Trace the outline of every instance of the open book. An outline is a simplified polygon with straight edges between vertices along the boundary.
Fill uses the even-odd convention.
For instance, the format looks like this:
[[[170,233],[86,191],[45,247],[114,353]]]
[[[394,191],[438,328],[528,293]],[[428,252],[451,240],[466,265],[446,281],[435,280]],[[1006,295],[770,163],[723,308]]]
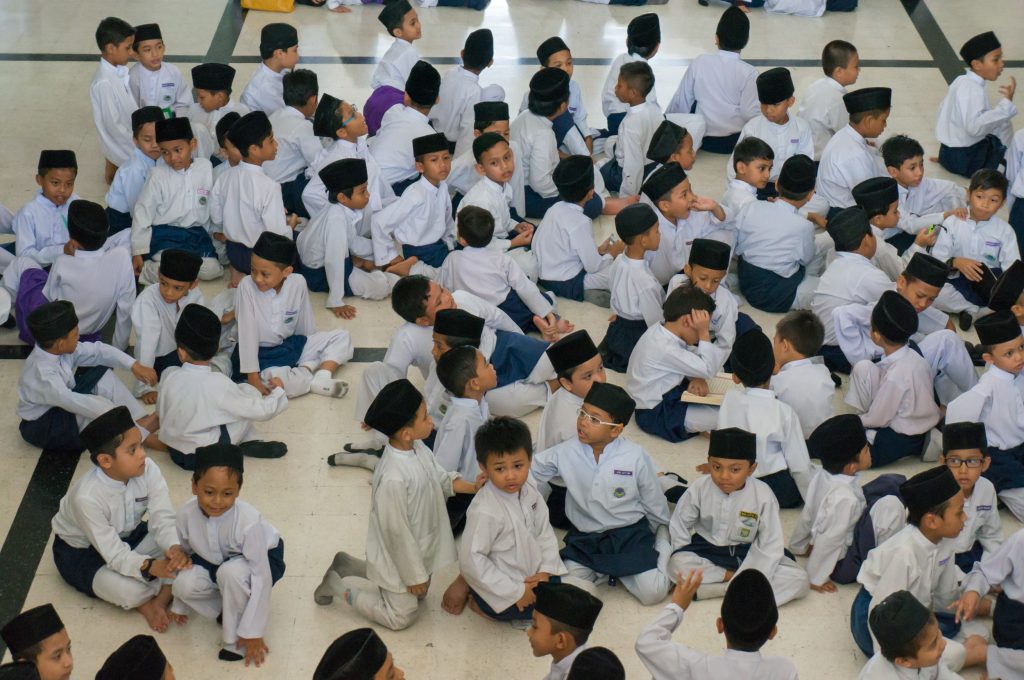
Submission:
[[[741,389],[742,386],[733,382],[732,374],[720,372],[714,378],[707,380],[709,390],[707,395],[702,397],[694,394],[688,391],[684,391],[680,400],[688,403],[720,406],[727,391],[734,389]]]

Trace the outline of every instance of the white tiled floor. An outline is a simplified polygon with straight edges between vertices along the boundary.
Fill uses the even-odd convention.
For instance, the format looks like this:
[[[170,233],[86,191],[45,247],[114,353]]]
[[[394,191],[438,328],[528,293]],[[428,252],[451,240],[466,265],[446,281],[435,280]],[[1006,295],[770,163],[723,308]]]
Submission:
[[[215,623],[198,620],[159,637],[180,678],[307,678],[332,638],[363,623],[342,606],[316,607],[311,594],[334,551],[364,549],[369,498],[368,472],[329,468],[323,459],[360,434],[352,416],[353,398],[336,401],[309,396],[295,401],[286,413],[260,428],[266,437],[287,441],[291,452],[282,461],[248,461],[244,493],[281,531],[287,541],[287,575],[275,588],[268,640],[272,652],[263,670],[247,670],[215,661],[219,635]],[[78,194],[94,200],[103,199],[102,163],[87,96],[96,61],[0,61],[0,116],[5,122],[0,137],[0,201],[14,209],[32,197],[35,161],[41,148],[73,147],[79,154]],[[623,50],[626,23],[641,9],[593,5],[567,0],[494,0],[485,14],[459,10],[421,10],[425,38],[417,46],[426,57],[455,57],[467,32],[484,25],[496,32],[496,64],[481,80],[503,84],[510,102],[518,102],[535,67],[534,46],[551,34],[565,35],[577,58],[611,59]],[[0,0],[0,53],[94,53],[93,30],[98,19],[113,13],[135,23],[160,21],[170,54],[205,55],[224,8],[223,2],[186,0],[176,2],[88,0],[77,2]],[[457,619],[440,611],[440,594],[455,574],[454,564],[437,575],[418,622],[408,631],[382,633],[410,678],[540,678],[548,661],[532,659],[524,634],[467,613]],[[811,20],[753,14],[748,59],[815,60],[826,40],[843,37],[858,45],[863,60],[930,60],[929,54],[899,2],[863,0],[857,13]],[[853,678],[864,661],[849,638],[848,611],[856,589],[844,586],[837,595],[813,594],[782,609],[778,636],[764,652],[792,657],[804,678]],[[261,26],[283,19],[298,26],[305,57],[378,56],[388,47],[372,7],[339,16],[302,7],[292,15],[249,14],[237,42],[235,92],[240,94],[255,65]],[[56,576],[48,548],[38,568],[25,606],[54,601],[74,639],[78,678],[90,677],[119,642],[145,629],[141,618],[76,594]],[[864,69],[860,85],[890,85],[896,90],[888,134],[909,133],[935,153],[934,114],[946,88],[938,69],[906,66]],[[710,47],[719,10],[700,8],[691,0],[676,0],[659,8],[665,41],[654,64],[660,101],[669,101],[688,60]],[[0,535],[5,537],[39,454],[18,437],[13,409],[20,360],[0,362],[0,400],[9,405],[0,416],[7,450],[0,465]],[[607,606],[591,642],[609,646],[621,656],[630,678],[645,677],[631,644],[657,609],[642,607],[620,589],[601,588]],[[386,302],[359,302],[356,322],[339,322],[322,309],[323,294],[313,295],[320,327],[346,327],[359,347],[384,347],[398,321]],[[673,447],[629,427],[628,435],[649,449],[661,467],[690,477],[707,450],[701,437]],[[322,91],[357,102],[366,99],[371,66],[315,63]],[[968,36],[991,27],[972,5],[933,1],[930,8],[956,48]],[[724,643],[713,628],[719,602],[694,603],[679,639],[699,649],[718,651]],[[719,197],[724,189],[723,156],[701,155],[692,174],[697,192]],[[601,124],[599,91],[607,66],[577,65],[575,76],[585,91],[594,126]],[[563,315],[602,338],[608,312],[583,304],[561,303]],[[156,453],[177,503],[190,496],[188,475]],[[797,93],[821,74],[817,67],[794,68]],[[991,0],[1004,17],[1024,18],[1018,2]],[[339,376],[358,384],[362,363],[343,366]],[[752,316],[770,332],[776,317],[753,311]],[[925,466],[905,461],[890,470],[910,474]],[[611,221],[602,218],[595,229],[601,238],[611,230]],[[14,332],[0,331],[0,344],[18,344]],[[798,515],[787,510],[782,516],[788,534]],[[223,284],[203,283],[203,290],[211,297]],[[1020,526],[1004,513],[1007,533]],[[948,176],[933,164],[927,172]],[[525,419],[535,428],[539,413]],[[84,459],[76,474],[88,469]]]

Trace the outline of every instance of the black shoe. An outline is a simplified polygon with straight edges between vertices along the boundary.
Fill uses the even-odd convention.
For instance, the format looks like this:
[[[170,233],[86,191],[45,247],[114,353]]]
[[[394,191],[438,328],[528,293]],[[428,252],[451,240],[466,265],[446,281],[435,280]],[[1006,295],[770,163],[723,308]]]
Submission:
[[[232,662],[241,661],[245,658],[244,656],[230,651],[225,649],[221,649],[218,654],[218,659],[224,661],[228,661]]]
[[[974,366],[983,367],[986,363],[982,356],[981,347],[969,342],[965,342],[965,347]]]
[[[701,6],[709,6],[709,4],[708,0],[698,0],[698,4]]]
[[[0,324],[0,328],[11,329],[16,327],[16,321],[13,315],[9,315],[6,321]]]
[[[287,445],[281,442],[271,441],[252,441],[242,443],[239,446],[244,456],[255,458],[270,459],[283,457],[287,452]]]
[[[966,311],[966,310],[959,313],[958,316],[959,326],[960,330],[965,332],[970,330],[973,322],[973,319],[970,312]]]
[[[383,451],[383,447],[377,448],[360,448],[351,443],[347,443],[343,445],[343,451],[350,453],[359,453],[370,454],[378,456],[382,456]]]
[[[834,372],[830,372],[830,377],[834,384],[836,389],[841,388],[842,384],[842,380],[839,375]]]

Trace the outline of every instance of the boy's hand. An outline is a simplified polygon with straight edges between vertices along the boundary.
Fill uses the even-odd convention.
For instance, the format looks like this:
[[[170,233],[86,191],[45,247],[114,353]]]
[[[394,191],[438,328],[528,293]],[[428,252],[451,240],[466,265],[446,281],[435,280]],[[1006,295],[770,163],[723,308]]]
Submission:
[[[955,620],[958,624],[963,621],[969,621],[973,619],[979,603],[981,599],[981,595],[976,592],[968,590],[962,595],[960,599],[954,602],[950,605],[950,609],[955,611]]]
[[[703,463],[696,466],[695,470],[699,473],[704,474],[710,474],[710,465],[707,463]]]
[[[137,361],[131,366],[131,371],[133,375],[146,385],[153,386],[157,385],[158,379],[156,372],[153,368],[144,366]]]
[[[262,381],[258,372],[254,373],[248,373],[247,383],[254,387],[264,396],[270,395],[270,390]]]
[[[820,586],[812,584],[811,583],[810,588],[816,592],[823,593],[835,593],[839,590],[836,585],[830,581],[827,581]]]
[[[1007,85],[1005,85],[999,88],[1000,93],[1008,100],[1012,100],[1014,96],[1016,87],[1016,82],[1015,77],[1011,76]]]
[[[70,240],[64,244],[63,249],[63,253],[66,255],[73,256],[76,250],[74,245]],[[134,267],[134,261],[133,264]]]
[[[516,608],[520,611],[524,611],[529,606],[535,603],[536,599],[534,588],[536,587],[536,583],[532,584],[526,581],[523,594],[520,599],[515,602]]]
[[[299,222],[299,218],[297,214],[292,213],[287,216],[287,224],[291,230],[295,230],[297,227]]]
[[[693,309],[689,315],[690,323],[691,327],[698,333],[700,340],[710,341],[709,329],[711,317],[709,312],[705,310]]]
[[[221,317],[220,321],[221,325],[227,325],[234,321],[236,317],[234,310],[229,310]]]
[[[521,230],[517,227],[518,234],[510,242],[510,248],[523,247],[530,245],[534,234],[533,226],[527,223],[521,223],[520,226],[524,225],[528,228]]]
[[[826,229],[827,225],[827,221],[826,217],[818,213],[807,213],[807,219],[813,223],[818,230],[822,230]]]
[[[939,229],[922,228],[918,233],[915,238],[914,244],[920,247],[925,248],[933,246],[937,240]]]
[[[682,574],[677,574],[677,581],[672,593],[672,602],[685,611],[689,607],[702,581],[702,570],[690,570],[689,575],[684,579]]]
[[[533,584],[534,586],[538,583],[543,582],[547,582],[550,580],[551,574],[546,572],[538,572],[538,573],[528,577],[523,581],[527,584]]]
[[[271,390],[278,388],[285,389],[283,381],[278,377],[273,377],[268,381],[268,385]]]
[[[167,559],[155,559],[151,561],[149,571],[150,575],[158,578],[169,579],[175,578],[177,571],[170,568],[170,561]]]
[[[164,553],[168,560],[168,567],[175,572],[190,568],[192,564],[190,557],[184,550],[181,545],[173,545]]]
[[[729,582],[734,577],[736,572],[733,570],[726,570],[725,573],[724,578],[724,582]]]
[[[132,264],[135,277],[137,278],[140,276],[143,265],[143,257],[140,255],[136,255],[132,257]]]
[[[222,243],[227,241],[227,239],[223,232],[212,232],[212,238]]]
[[[960,207],[947,211],[943,215],[943,220],[951,216],[955,216],[960,219],[968,220],[969,213],[967,207]]]
[[[158,393],[154,391],[150,391],[143,394],[141,398],[142,402],[147,405],[154,405],[157,401]]]
[[[707,383],[705,380],[698,378],[691,378],[687,386],[687,389],[690,393],[700,397],[708,396],[709,388]]]
[[[266,656],[269,652],[269,649],[262,638],[243,638],[239,637],[237,641],[237,646],[245,650],[245,666],[247,667],[252,664],[259,668],[264,661]]]
[[[407,587],[407,592],[415,596],[419,599],[421,599],[426,596],[429,588],[430,581],[428,580],[427,582]]]
[[[357,311],[355,307],[351,305],[344,305],[342,306],[329,308],[336,318],[351,319],[356,318]]]
[[[487,473],[481,472],[476,476],[474,483],[474,487],[475,491],[479,491],[485,484],[488,479]]]
[[[695,195],[691,203],[691,209],[699,211],[713,211],[719,206],[718,202],[709,197]]]
[[[953,259],[953,267],[966,277],[970,281],[978,282],[982,280],[983,276],[982,264],[979,261],[963,257],[957,257]]]

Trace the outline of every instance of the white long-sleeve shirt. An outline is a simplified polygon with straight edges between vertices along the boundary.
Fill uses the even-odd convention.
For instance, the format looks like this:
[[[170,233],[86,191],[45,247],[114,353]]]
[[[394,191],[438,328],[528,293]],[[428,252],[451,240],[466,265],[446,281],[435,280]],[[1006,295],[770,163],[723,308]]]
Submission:
[[[937,665],[924,668],[908,668],[899,666],[885,658],[882,654],[876,653],[868,661],[857,676],[857,680],[962,680],[962,676],[949,669],[945,662],[940,661]]]
[[[979,222],[969,218],[965,220],[951,214],[944,222],[932,251],[934,257],[943,261],[953,257],[964,257],[979,261],[991,268],[1007,268],[1021,257],[1013,227],[996,215],[985,221]]]
[[[476,430],[490,418],[486,400],[477,401],[473,399],[452,396],[450,404],[445,413],[444,418],[438,427],[433,449],[436,460],[446,470],[459,473],[462,478],[475,479],[480,469],[477,459],[474,438]]]
[[[790,548],[794,553],[803,554],[813,545],[813,549],[804,566],[812,585],[820,586],[828,582],[837,562],[845,556],[853,541],[853,530],[867,506],[858,475],[833,474],[816,466],[798,522],[790,538]]]
[[[615,315],[627,320],[642,320],[649,326],[660,323],[664,320],[662,308],[665,297],[664,290],[653,274],[645,259],[635,259],[628,257],[624,251],[614,259],[610,274],[611,309]]]
[[[269,117],[278,146],[276,157],[262,166],[267,176],[279,183],[292,181],[305,172],[317,159],[323,149],[321,142],[313,133],[312,123],[294,106],[284,106],[275,111]]]
[[[860,416],[865,428],[872,429],[888,427],[901,434],[914,435],[926,433],[936,425],[940,418],[938,407],[935,403],[932,370],[927,361],[907,345],[882,358],[877,364],[882,373],[878,388],[874,394],[869,409]]]
[[[412,69],[420,58],[418,51],[412,43],[396,37],[375,67],[370,80],[370,89],[374,90],[385,85],[404,91],[405,85]]]
[[[817,176],[816,193],[827,202],[830,207],[844,208],[856,205],[851,190],[860,183],[873,177],[883,177],[885,172],[877,152],[867,145],[866,139],[849,124],[835,133],[822,152]]]
[[[148,531],[161,549],[165,551],[179,542],[174,520],[174,512],[165,479],[155,461],[147,458],[143,474],[129,479],[126,483],[110,478],[99,466],[93,466],[61,500],[59,509],[51,522],[53,532],[73,548],[82,549],[93,547],[104,559],[106,567],[124,576],[144,581],[140,569],[148,556],[133,551],[124,540],[148,515]]]
[[[837,252],[836,257],[827,267],[821,277],[812,299],[811,308],[824,327],[824,345],[837,345],[835,325],[833,321],[833,313],[837,308],[850,304],[875,304],[884,292],[895,289],[893,283],[884,272],[879,269],[869,260],[858,253],[848,252]]]
[[[504,302],[513,289],[530,311],[543,318],[553,310],[551,302],[525,274],[520,266],[506,253],[488,248],[467,247],[450,253],[440,269],[439,283],[449,289],[470,291],[492,304],[499,305]]]
[[[220,149],[216,134],[216,125],[225,115],[231,112],[236,112],[243,116],[251,111],[243,104],[229,100],[223,107],[207,112],[197,103],[190,105],[187,113],[197,144],[195,157],[209,158]]]
[[[606,117],[616,113],[624,113],[629,109],[629,105],[619,100],[615,93],[615,88],[622,66],[627,63],[638,62],[648,62],[645,58],[639,55],[630,53],[624,53],[617,56],[611,64],[602,87],[601,99],[602,103],[602,111]],[[646,97],[646,101],[658,105],[656,91],[653,87]],[[572,89],[570,84],[570,93]]]
[[[950,84],[949,89],[938,110],[935,131],[937,141],[949,147],[968,147],[982,140],[990,133],[1001,138],[1004,144],[1008,144],[1012,135],[1011,119],[1016,115],[1017,109],[1010,99],[1002,97],[994,109],[990,106],[986,92],[986,81],[968,68],[964,75],[959,76]]]
[[[558,190],[551,175],[560,161],[552,121],[546,117],[537,115],[529,111],[524,111],[515,118],[510,127],[510,137],[520,145],[522,153],[515,161],[524,169],[524,183],[543,198],[558,196]]]
[[[408,187],[398,199],[372,217],[371,232],[375,263],[384,266],[400,254],[396,244],[420,246],[434,243],[443,240],[450,250],[455,244],[455,224],[453,218],[450,198],[446,182],[442,181],[436,186],[423,176]]]
[[[370,200],[365,211],[363,222],[359,230],[364,236],[370,232],[369,218],[376,212],[395,200],[396,196],[390,184],[385,180],[375,159],[368,149],[365,137],[360,137],[356,143],[345,140],[338,139],[322,150],[306,172],[310,179],[302,194],[302,200],[310,216],[316,216],[328,203],[326,188],[318,173],[330,163],[347,158],[361,158],[366,164],[368,180],[367,185],[370,196]]]
[[[793,477],[802,495],[806,494],[810,481],[810,462],[803,433],[795,411],[787,404],[780,401],[770,389],[745,387],[741,390],[728,390],[718,411],[718,429],[736,427],[754,433],[756,437],[757,467],[755,474],[758,478],[788,469]]]
[[[69,239],[68,225],[68,211],[72,202],[79,199],[78,195],[73,193],[61,206],[57,206],[38,190],[33,199],[28,202],[13,216],[12,228],[16,238],[15,247],[17,256],[30,256],[42,266],[50,265],[63,251],[64,246]]]
[[[596,461],[592,448],[576,439],[566,441],[535,455],[531,469],[532,478],[539,483],[547,482],[559,475],[567,486],[566,515],[576,528],[583,532],[601,532],[633,525],[646,517],[653,530],[669,523],[668,505],[657,477],[657,467],[650,455],[640,446],[620,436],[607,445]]]
[[[1010,190],[1007,198],[1008,206],[1012,209],[1013,205],[1018,198],[1024,197],[1024,149],[1024,128],[1015,134],[1006,154],[1006,176],[1010,184]]]
[[[1024,602],[1024,569],[1019,568],[1021,564],[1021,555],[1024,548],[1024,530],[1017,530],[1006,539],[999,548],[980,562],[976,562],[963,585],[965,591],[972,591],[984,596],[995,586],[1000,586],[1008,598],[1020,602]]]
[[[153,367],[156,358],[176,349],[177,345],[174,336],[175,329],[183,309],[190,304],[205,305],[204,295],[198,287],[191,289],[178,301],[169,304],[162,298],[158,284],[146,287],[136,298],[131,309],[131,321],[135,334],[135,358],[144,366]]]
[[[750,264],[773,272],[786,279],[796,273],[800,266],[807,266],[815,255],[814,225],[796,211],[796,207],[782,199],[774,202],[756,201],[744,206],[734,220],[737,236],[735,252]]]
[[[129,71],[127,66],[115,66],[101,58],[90,87],[90,95],[94,121],[105,158],[116,166],[124,164],[131,155],[134,148],[131,120],[131,115],[139,107],[129,88]]]
[[[766,0],[764,7],[766,12],[780,14],[797,16],[820,17],[825,12],[827,3],[823,0]]]
[[[915,235],[923,228],[943,223],[945,211],[966,206],[966,188],[950,181],[925,176],[917,187],[906,187],[898,185],[900,219],[897,227],[883,231],[887,238],[901,231]]]
[[[577,396],[564,388],[556,391],[548,399],[542,412],[535,445],[535,450],[540,451],[554,446],[577,436],[576,424],[578,410],[583,406],[583,398]]]
[[[992,481],[980,476],[977,480],[970,496],[965,498],[965,522],[960,534],[955,540],[955,553],[971,551],[976,540],[981,543],[983,550],[983,560],[997,551],[1003,542],[1003,530],[998,508],[996,491]]]
[[[511,217],[510,208],[514,199],[514,192],[510,183],[498,184],[483,175],[465,194],[459,205],[459,210],[469,206],[475,206],[486,210],[491,214],[495,224],[494,236],[489,247],[504,251],[509,250],[510,240],[502,237],[518,226],[518,221]]]
[[[172,367],[165,370],[158,385],[160,395],[157,406],[161,427],[159,433],[162,442],[187,455],[194,453],[197,448],[218,442],[220,437],[220,425],[226,425],[231,442],[237,444],[257,438],[251,423],[267,421],[285,411],[289,403],[284,390],[275,386],[266,398],[249,384],[233,382],[228,376],[211,370],[210,366],[187,363],[180,367]]]
[[[213,224],[221,225],[227,239],[252,248],[262,232],[267,231],[292,238],[292,233],[287,224],[280,185],[268,177],[260,166],[243,161],[225,172],[217,181],[213,188],[210,204],[210,216]]]
[[[851,364],[864,359],[871,360],[881,358],[884,350],[871,340],[871,317],[875,303],[845,305],[837,308],[833,312],[833,322],[837,344]],[[918,332],[911,339],[920,344],[928,335],[945,329],[948,319],[947,315],[930,306],[918,314],[919,324]],[[930,360],[928,345],[921,348],[926,360]]]
[[[35,420],[41,417],[52,407],[57,407],[79,416],[94,419],[114,407],[109,400],[97,395],[76,393],[71,390],[75,385],[75,372],[79,367],[100,365],[127,370],[135,363],[134,359],[124,352],[102,342],[79,343],[72,354],[55,355],[37,346],[29,354],[19,377],[17,415],[24,420]]]
[[[788,362],[780,368],[779,372],[771,378],[770,387],[775,393],[779,401],[790,406],[797,415],[804,439],[808,439],[816,427],[833,415],[833,400],[835,389],[828,369],[820,359],[806,358]]]
[[[671,102],[666,109],[666,113],[690,113],[695,103],[697,112],[707,121],[706,135],[716,137],[730,135],[740,131],[748,121],[758,115],[760,108],[756,87],[757,69],[741,60],[739,52],[719,50],[713,53],[699,55],[688,67]]]
[[[390,185],[407,179],[417,174],[415,159],[413,152],[413,140],[420,137],[435,134],[435,130],[430,125],[427,116],[413,108],[401,105],[392,106],[384,115],[378,132],[369,142],[369,148],[379,166],[384,180]]]
[[[719,680],[723,678],[756,678],[760,680],[797,680],[797,670],[790,660],[782,657],[764,657],[759,651],[751,652],[727,649],[723,655],[715,656],[674,642],[671,637],[684,618],[684,611],[672,602],[662,609],[658,617],[641,632],[635,644],[636,653],[654,680]]]
[[[258,351],[259,347],[275,347],[292,335],[309,336],[316,332],[306,281],[301,275],[292,273],[283,281],[279,292],[272,288],[261,292],[250,276],[244,277],[237,287],[236,302],[236,318],[238,326],[238,347],[241,373],[259,372]]]
[[[592,221],[578,204],[560,201],[548,209],[537,229],[531,247],[538,261],[538,277],[543,280],[564,281],[571,279],[584,270],[589,273],[595,273],[611,265],[612,256],[599,254],[595,241]]]
[[[250,568],[248,586],[248,599],[237,625],[237,636],[244,638],[263,638],[270,612],[270,597],[273,583],[267,551],[280,544],[281,534],[250,504],[239,499],[224,514],[214,517],[206,516],[193,496],[176,512],[176,524],[182,547],[190,554],[198,555],[211,564],[219,565],[233,559],[243,559]]]
[[[649,327],[633,350],[628,364],[626,388],[640,409],[652,409],[662,401],[663,395],[680,385],[685,377],[707,379],[714,377],[724,364],[729,352],[709,342],[702,341],[695,347],[690,346],[660,323]]]
[[[620,125],[614,152],[615,160],[623,171],[619,195],[638,195],[645,176],[645,166],[647,162],[647,150],[655,132],[665,117],[658,104],[646,101],[635,106],[630,106]]]
[[[291,70],[285,69],[278,73],[268,67],[262,62],[253,73],[240,98],[241,103],[253,111],[262,111],[269,116],[285,106],[283,98],[283,77]]]
[[[345,271],[344,260],[353,254],[364,259],[373,259],[373,247],[370,239],[357,235],[356,226],[362,219],[362,211],[353,210],[337,203],[329,205],[314,216],[299,234],[296,240],[299,257],[305,266],[314,269],[324,267],[329,287],[327,307],[338,307],[344,305],[345,289]]]
[[[814,146],[814,159],[819,159],[825,147],[834,134],[848,124],[850,118],[842,98],[847,89],[830,77],[824,77],[813,82],[802,96],[797,115],[806,120],[811,127]]]
[[[49,301],[67,300],[73,303],[79,319],[79,329],[82,334],[100,333],[111,317],[116,315],[116,324],[111,344],[122,350],[127,347],[131,331],[131,312],[136,296],[136,285],[130,257],[125,248],[113,248],[109,250],[86,251],[78,249],[74,255],[59,255],[54,263],[42,292]]]
[[[454,495],[453,482],[459,475],[447,471],[438,464],[429,448],[417,440],[410,451],[402,451],[387,445],[372,478],[372,495],[366,549],[368,578],[380,588],[393,592],[405,592],[408,586],[426,583],[434,571],[457,560],[457,553],[445,505],[445,498]]]
[[[438,96],[438,101],[432,108],[429,115],[430,121],[435,130],[444,134],[450,143],[458,141],[463,130],[467,128],[472,129],[474,120],[474,105],[481,100],[482,89],[479,83],[479,75],[468,70],[460,65],[449,70],[442,79]]]
[[[187,169],[178,171],[163,163],[153,167],[135,202],[131,231],[133,256],[149,254],[153,225],[168,225],[189,228],[195,226],[207,227],[210,220],[211,206],[211,195],[214,187],[211,162],[205,158],[195,158]]]
[[[191,89],[184,79],[180,70],[173,64],[163,61],[159,69],[151,71],[140,63],[133,65],[129,72],[129,88],[139,107],[156,106],[179,117],[185,116],[193,101]]]
[[[105,199],[106,205],[112,209],[125,213],[131,213],[138,197],[152,169],[157,163],[159,159],[153,160],[136,147],[126,163],[119,167],[107,192]]]
[[[748,137],[759,138],[770,146],[774,153],[774,157],[770,180],[775,183],[786,160],[800,154],[812,157],[814,153],[813,137],[810,124],[799,116],[791,115],[786,123],[780,125],[770,121],[762,115],[758,115],[746,122],[740,133],[739,141]],[[731,154],[727,166],[727,177],[732,180],[736,174]]]
[[[559,555],[559,543],[549,522],[547,505],[532,481],[528,479],[516,494],[507,493],[488,482],[477,493],[469,507],[459,552],[460,571],[472,589],[495,611],[500,612],[513,605],[521,598],[525,590],[524,580],[538,573],[561,575],[567,573]]]
[[[660,283],[667,284],[673,276],[679,273],[687,262],[693,240],[697,238],[708,238],[724,242],[732,246],[735,239],[723,222],[718,220],[712,212],[692,210],[686,219],[673,221],[666,217],[646,195],[641,195],[641,202],[651,204],[659,218],[659,228],[662,236],[658,248],[655,252],[648,251],[645,255],[655,276]],[[733,214],[726,209],[727,220],[731,220]]]
[[[975,386],[948,404],[946,422],[980,422],[985,424],[988,445],[1003,450],[1010,449],[1024,442],[1024,376],[1011,374],[990,364]]]

